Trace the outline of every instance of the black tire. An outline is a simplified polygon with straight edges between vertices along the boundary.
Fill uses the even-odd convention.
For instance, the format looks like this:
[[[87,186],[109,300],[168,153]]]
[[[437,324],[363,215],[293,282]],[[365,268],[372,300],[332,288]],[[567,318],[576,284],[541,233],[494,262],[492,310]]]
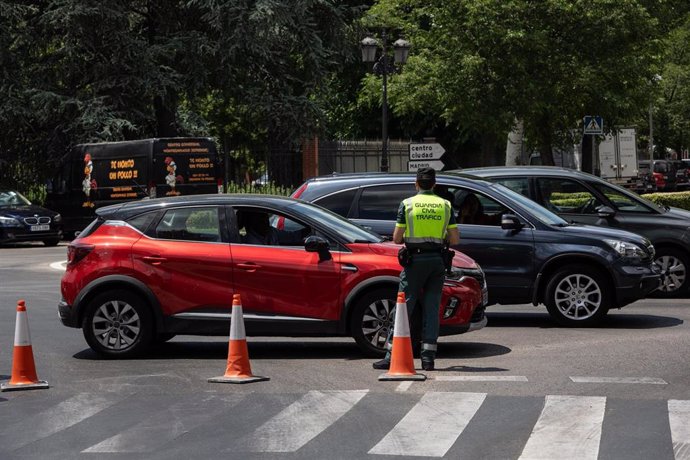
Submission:
[[[49,239],[43,240],[43,244],[46,246],[51,247],[57,246],[59,244],[60,240],[59,238],[54,238],[56,239]]]
[[[588,327],[598,325],[606,315],[611,305],[610,286],[605,277],[599,270],[581,264],[574,264],[560,268],[550,279],[546,287],[545,302],[548,311],[552,318],[560,325],[570,327]]]
[[[357,344],[367,357],[382,357],[386,352],[385,345],[388,331],[394,324],[393,310],[395,306],[397,293],[395,288],[378,288],[362,296],[357,302],[350,318],[350,332]]]
[[[655,257],[655,262],[662,270],[662,280],[660,288],[652,294],[656,297],[666,298],[682,296],[688,292],[690,279],[688,273],[690,266],[690,262],[687,255],[683,251],[676,249],[662,247],[657,250]]]
[[[153,336],[153,324],[152,315],[148,305],[142,298],[134,294],[121,290],[111,290],[98,295],[87,306],[82,323],[83,334],[90,347],[100,355],[111,358],[129,358],[139,355],[150,346]]]

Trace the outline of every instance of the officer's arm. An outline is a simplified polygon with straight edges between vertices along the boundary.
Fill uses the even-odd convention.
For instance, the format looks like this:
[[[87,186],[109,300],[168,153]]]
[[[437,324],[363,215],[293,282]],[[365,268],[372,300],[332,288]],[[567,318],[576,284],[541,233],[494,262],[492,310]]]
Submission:
[[[404,242],[404,238],[405,228],[403,227],[398,227],[396,226],[394,230],[393,237],[393,242],[397,244],[401,244]]]
[[[447,231],[447,238],[451,247],[459,244],[460,240],[458,228],[454,227],[455,228],[449,228]]]
[[[396,218],[396,225],[393,234],[393,242],[397,244],[402,244],[404,241],[404,236],[406,228],[406,216],[404,202],[401,202],[399,206],[398,212]]]

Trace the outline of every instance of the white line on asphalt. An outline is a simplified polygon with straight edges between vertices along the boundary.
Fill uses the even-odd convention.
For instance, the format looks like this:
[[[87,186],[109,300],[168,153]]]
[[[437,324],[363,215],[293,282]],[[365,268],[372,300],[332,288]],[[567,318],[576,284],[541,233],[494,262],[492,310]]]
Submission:
[[[676,460],[690,460],[690,400],[668,400],[668,406],[669,418],[674,454]]]
[[[421,399],[391,431],[376,445],[367,453],[371,454],[413,456],[443,457],[456,441],[484,401],[486,397],[485,393],[434,392],[425,394]]]
[[[50,268],[54,269],[55,270],[65,271],[67,262],[65,261],[57,261],[59,262],[54,262],[50,264]]]
[[[283,410],[256,430],[251,436],[247,446],[250,451],[259,452],[294,452],[318,435],[351,409],[359,400],[367,394],[368,390],[359,390],[357,391],[310,391],[300,399]]]
[[[408,390],[412,384],[414,382],[410,381],[403,381],[405,382],[401,382],[396,389],[397,392],[404,392]]]
[[[42,439],[75,425],[120,401],[126,394],[121,394],[108,398],[93,394],[81,393],[58,404],[52,408],[29,417],[23,418],[15,424],[9,427],[4,427],[0,438],[3,449],[13,450]]]
[[[520,460],[544,459],[557,458],[561,460],[580,460],[597,459],[598,455],[606,402],[606,397],[587,397],[546,395],[545,404],[540,416],[536,423],[521,455]]]
[[[571,377],[569,378],[576,383],[608,383],[631,384],[652,384],[665,385],[668,383],[661,378],[641,377]]]
[[[146,418],[139,423],[132,426],[123,432],[109,438],[81,452],[84,453],[140,453],[153,452],[182,435],[192,430],[210,419],[214,419],[236,404],[244,396],[236,395],[232,397],[207,397],[203,400],[188,401],[174,404],[165,409]]]
[[[523,376],[501,376],[479,375],[472,376],[439,376],[434,379],[440,381],[467,381],[488,382],[492,381],[499,382],[528,382],[527,377]]]

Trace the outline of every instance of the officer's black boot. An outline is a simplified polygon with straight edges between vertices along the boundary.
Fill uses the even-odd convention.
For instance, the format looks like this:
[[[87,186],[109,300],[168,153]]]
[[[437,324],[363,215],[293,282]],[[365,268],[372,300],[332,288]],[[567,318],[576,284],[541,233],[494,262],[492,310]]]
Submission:
[[[428,358],[422,358],[422,369],[426,371],[433,371],[435,366],[434,359]]]
[[[390,360],[389,358],[385,358],[372,364],[373,369],[384,370],[388,370],[390,367]]]

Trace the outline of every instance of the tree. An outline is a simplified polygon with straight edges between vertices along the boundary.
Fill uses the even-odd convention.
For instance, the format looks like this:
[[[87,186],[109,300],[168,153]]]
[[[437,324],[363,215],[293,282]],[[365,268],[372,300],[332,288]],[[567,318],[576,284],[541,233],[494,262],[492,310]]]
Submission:
[[[399,80],[402,86],[406,80],[426,83],[422,85],[406,85],[406,103],[391,98],[396,109],[409,114],[416,108],[427,108],[468,133],[479,133],[485,144],[504,139],[516,119],[523,121],[526,138],[539,149],[544,164],[553,164],[552,147],[567,140],[570,130],[578,126],[585,114],[603,115],[609,126],[627,122],[646,98],[644,85],[660,64],[658,21],[637,0],[552,0],[458,1],[380,0],[368,16],[373,19],[394,18],[393,25],[407,32],[414,47],[409,67]]]

